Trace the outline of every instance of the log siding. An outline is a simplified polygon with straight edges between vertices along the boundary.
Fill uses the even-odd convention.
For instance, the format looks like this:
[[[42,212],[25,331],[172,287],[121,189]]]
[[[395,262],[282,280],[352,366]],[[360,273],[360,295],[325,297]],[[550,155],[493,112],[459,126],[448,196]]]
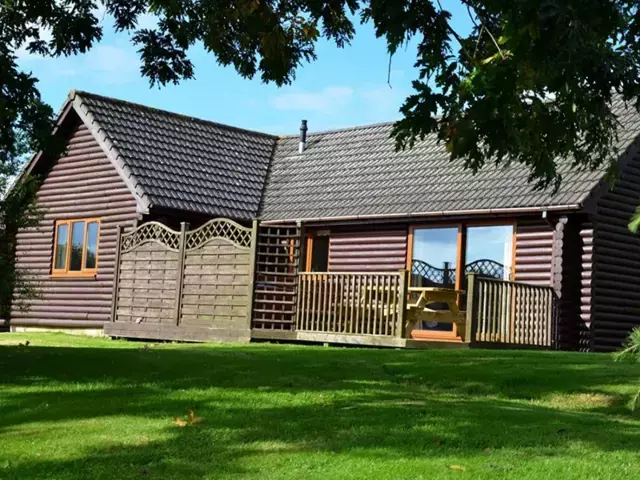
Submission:
[[[367,271],[380,272],[395,272],[405,268],[407,252],[407,231],[393,231],[383,232],[379,231],[370,233],[336,234],[330,235],[329,256],[329,272],[363,272]]]
[[[587,221],[581,224],[580,228],[581,262],[580,297],[580,333],[579,346],[581,350],[590,350],[592,338],[591,334],[592,286],[593,239],[593,234],[594,228],[592,223]]]
[[[86,126],[75,117],[67,120],[77,122],[70,134],[67,153],[53,163],[38,192],[38,201],[46,212],[38,227],[21,230],[17,235],[16,266],[37,284],[41,298],[28,301],[28,310],[21,310],[19,301],[13,304],[11,326],[38,326],[56,328],[102,328],[102,324],[110,319],[117,226],[132,227],[136,220],[136,201],[132,194]],[[99,218],[101,222],[98,249],[98,268],[95,277],[51,277],[54,234],[54,224],[56,220],[87,218]]]
[[[593,239],[592,281],[591,288],[592,297],[591,308],[592,346],[594,351],[612,351],[618,349],[633,327],[640,325],[640,243],[640,236],[629,232],[628,223],[640,201],[640,154],[636,153],[634,158],[622,169],[620,179],[613,189],[605,191],[598,200],[596,216],[594,220]]]
[[[554,231],[550,226],[543,222],[518,222],[516,226],[515,281],[520,282],[543,286],[550,286],[552,281],[553,248],[554,244]]]

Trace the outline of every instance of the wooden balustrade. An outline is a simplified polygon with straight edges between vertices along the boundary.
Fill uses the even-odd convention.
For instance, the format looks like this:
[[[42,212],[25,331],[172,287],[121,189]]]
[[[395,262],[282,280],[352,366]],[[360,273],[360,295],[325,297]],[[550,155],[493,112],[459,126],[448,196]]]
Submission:
[[[400,337],[404,334],[402,328],[406,306],[406,292],[407,273],[403,271],[395,273],[299,273],[298,278],[298,291],[296,325],[297,331],[334,333],[360,335],[376,335]]]
[[[483,278],[470,273],[468,283],[469,293],[467,315],[471,315],[472,335],[468,340],[479,342],[502,343],[550,347],[555,346],[555,338],[557,311],[557,298],[552,288],[515,282]]]

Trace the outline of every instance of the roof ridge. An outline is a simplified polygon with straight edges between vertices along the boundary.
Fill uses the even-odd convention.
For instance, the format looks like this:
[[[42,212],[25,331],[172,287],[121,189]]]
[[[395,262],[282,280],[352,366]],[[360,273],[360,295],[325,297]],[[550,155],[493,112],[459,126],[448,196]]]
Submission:
[[[91,97],[111,102],[129,105],[133,107],[151,111],[177,118],[226,129],[277,140],[280,136],[253,130],[204,119],[159,108],[153,107],[143,104],[108,96],[93,93],[81,90],[72,89],[69,93],[69,98],[72,99],[77,95],[81,97]]]
[[[347,132],[357,130],[362,130],[372,128],[380,127],[384,127],[393,125],[398,121],[388,121],[386,122],[379,122],[375,123],[358,125],[354,126],[339,128],[322,130],[318,131],[309,131],[307,136],[338,133]],[[281,135],[280,138],[283,139],[294,138],[298,138],[300,134],[289,134],[287,135]]]

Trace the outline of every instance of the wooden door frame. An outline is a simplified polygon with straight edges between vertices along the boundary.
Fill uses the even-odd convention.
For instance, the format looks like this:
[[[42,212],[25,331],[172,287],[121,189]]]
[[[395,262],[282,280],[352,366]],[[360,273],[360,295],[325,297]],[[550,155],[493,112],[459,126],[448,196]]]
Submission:
[[[411,280],[411,275],[413,258],[414,238],[415,230],[424,229],[436,229],[457,228],[456,274],[455,285],[455,290],[463,290],[462,282],[464,277],[463,272],[466,262],[468,229],[473,227],[512,226],[512,260],[510,278],[515,279],[516,241],[517,219],[512,218],[510,219],[484,219],[460,221],[451,221],[439,223],[419,224],[411,224],[408,231],[406,267],[409,273],[409,283]],[[463,341],[454,323],[452,332],[434,332],[419,330],[412,330],[411,335],[415,339],[434,340],[442,340]]]
[[[329,240],[329,250],[327,254],[327,271],[330,271],[330,248],[331,234],[330,230],[321,228],[317,228],[312,230],[307,230],[305,233],[306,240],[305,251],[305,263],[304,272],[311,272],[313,253],[313,249],[314,239],[317,235],[317,231],[329,232],[325,235]]]
[[[414,224],[409,227],[407,250],[407,269],[409,273],[409,283],[410,287],[413,256],[414,240],[415,230],[434,229],[457,229],[456,276],[454,288],[459,289],[459,281],[460,271],[459,267],[460,257],[460,251],[463,232],[465,228],[463,222],[444,222],[436,224]],[[422,340],[438,340],[461,341],[461,337],[458,333],[457,327],[454,322],[452,332],[427,331],[414,329],[410,332],[411,338]]]

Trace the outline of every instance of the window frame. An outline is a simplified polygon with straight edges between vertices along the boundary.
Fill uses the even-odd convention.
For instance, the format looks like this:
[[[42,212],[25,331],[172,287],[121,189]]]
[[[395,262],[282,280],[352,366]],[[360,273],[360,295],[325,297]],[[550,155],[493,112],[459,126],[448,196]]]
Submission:
[[[54,221],[53,251],[50,277],[96,277],[99,265],[99,254],[98,254],[101,231],[101,222],[100,218],[90,217],[84,218],[63,219]],[[81,270],[70,270],[72,243],[73,223],[84,222],[83,244],[81,266]],[[94,268],[86,268],[87,243],[88,227],[89,223],[97,223],[98,229],[96,240],[96,260]],[[58,243],[58,233],[60,225],[67,225],[67,250],[64,268],[56,269],[56,262]]]

